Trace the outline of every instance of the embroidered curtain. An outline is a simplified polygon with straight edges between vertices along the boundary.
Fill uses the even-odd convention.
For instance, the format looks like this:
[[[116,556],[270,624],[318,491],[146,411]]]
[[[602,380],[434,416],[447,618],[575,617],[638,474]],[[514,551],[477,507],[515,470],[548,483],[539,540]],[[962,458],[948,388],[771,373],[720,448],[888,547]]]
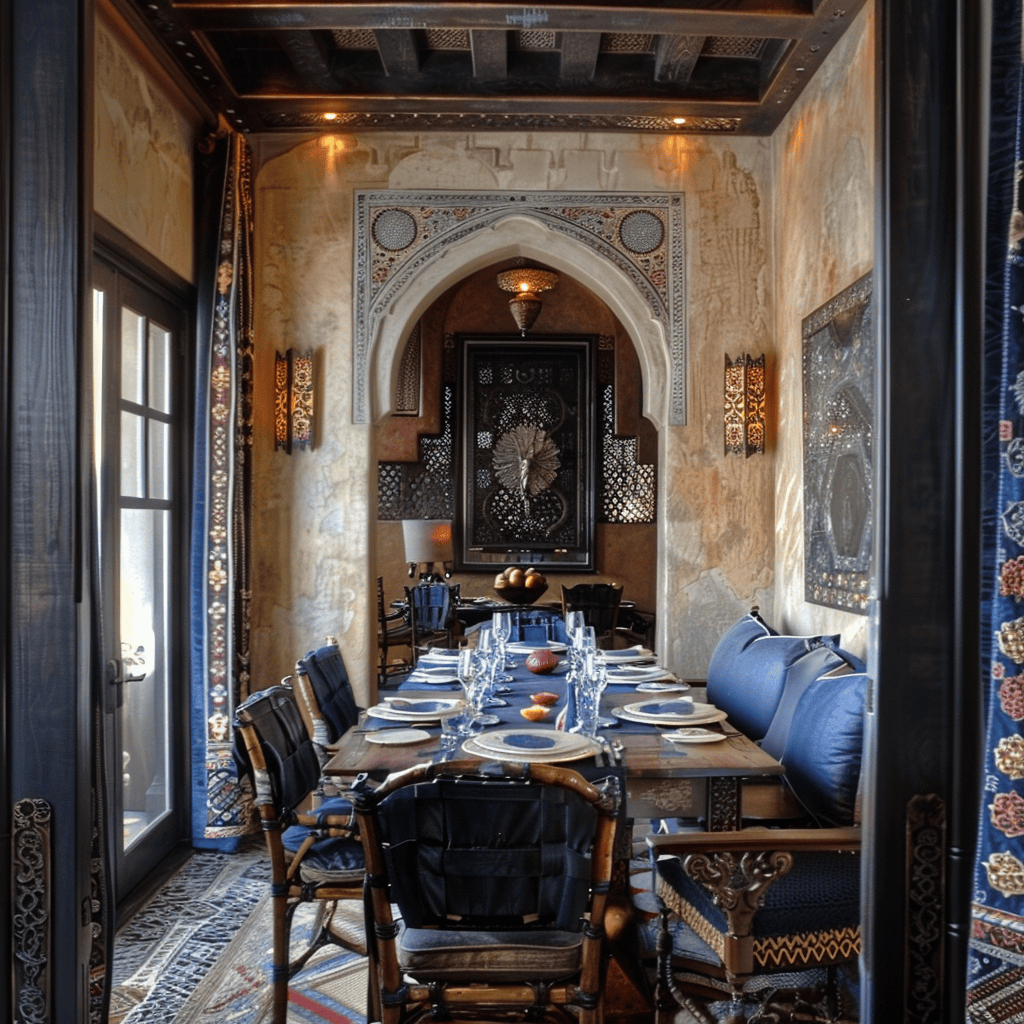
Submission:
[[[1018,1019],[1024,960],[1024,740],[1021,729],[1024,718],[1024,222],[1018,185],[1022,163],[1021,0],[997,0],[993,5],[993,38],[989,169],[983,469],[983,572],[982,636],[991,638],[991,648],[983,656],[985,739],[967,971],[967,1020],[979,1022]]]
[[[205,159],[200,159],[200,224],[219,226],[207,253],[201,257],[197,337],[197,366],[191,569],[191,671],[192,837],[194,846],[232,849],[254,825],[251,804],[239,782],[232,756],[232,718],[236,704],[249,693],[252,453],[252,208],[251,153],[243,137],[231,132],[215,141]]]

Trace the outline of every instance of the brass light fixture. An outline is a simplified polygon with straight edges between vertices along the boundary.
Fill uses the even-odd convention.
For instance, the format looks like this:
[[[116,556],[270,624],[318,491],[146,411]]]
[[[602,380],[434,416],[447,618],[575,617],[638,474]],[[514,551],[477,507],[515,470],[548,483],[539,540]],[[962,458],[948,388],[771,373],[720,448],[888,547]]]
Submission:
[[[558,275],[552,272],[530,267],[518,267],[497,274],[497,283],[502,290],[514,293],[513,297],[509,302],[510,311],[523,337],[535,321],[542,307],[542,303],[538,295],[555,287],[558,282]]]
[[[725,360],[724,404],[724,450],[726,455],[734,454],[746,456],[765,453],[765,354],[758,357],[743,355],[732,361],[726,353]]]

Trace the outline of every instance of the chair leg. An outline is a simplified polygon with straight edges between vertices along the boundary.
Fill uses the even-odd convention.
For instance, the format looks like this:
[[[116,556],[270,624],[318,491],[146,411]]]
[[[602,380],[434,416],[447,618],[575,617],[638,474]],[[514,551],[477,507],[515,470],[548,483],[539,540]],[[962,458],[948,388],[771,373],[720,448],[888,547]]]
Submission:
[[[273,922],[273,956],[272,979],[273,1003],[273,1024],[286,1024],[288,1003],[290,928],[291,918],[287,895],[272,896]]]

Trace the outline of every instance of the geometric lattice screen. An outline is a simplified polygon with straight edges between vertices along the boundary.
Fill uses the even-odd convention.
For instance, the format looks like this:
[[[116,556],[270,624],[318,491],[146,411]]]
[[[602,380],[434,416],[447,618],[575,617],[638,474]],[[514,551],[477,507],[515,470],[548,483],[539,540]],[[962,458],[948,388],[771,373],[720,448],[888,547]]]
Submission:
[[[456,397],[457,364],[454,337],[445,339],[441,402],[441,428],[439,434],[420,436],[417,462],[381,462],[378,466],[378,519],[391,521],[411,519],[455,518],[457,505],[455,487],[457,474],[456,425]],[[614,339],[602,335],[598,344],[597,370],[601,444],[598,453],[595,510],[597,522],[620,524],[653,523],[656,518],[656,466],[637,463],[638,441],[636,436],[615,435]]]

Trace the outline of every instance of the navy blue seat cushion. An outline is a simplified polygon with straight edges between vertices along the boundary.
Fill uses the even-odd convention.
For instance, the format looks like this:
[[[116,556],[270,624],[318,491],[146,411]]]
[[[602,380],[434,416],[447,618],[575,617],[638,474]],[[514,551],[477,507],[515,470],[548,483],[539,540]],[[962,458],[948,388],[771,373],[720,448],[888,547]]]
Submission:
[[[742,617],[721,639],[712,655],[707,672],[707,694],[709,702],[727,713],[731,722],[752,740],[761,740],[766,733],[781,699],[788,671],[793,664],[809,652],[822,647],[837,648],[840,636],[783,636],[773,631],[755,611]]]
[[[782,695],[770,725],[760,745],[770,755],[781,761],[790,733],[793,716],[799,699],[810,685],[820,678],[830,675],[834,677],[842,673],[857,672],[863,673],[865,669],[864,663],[847,651],[825,647],[820,647],[801,656],[788,669]]]
[[[781,759],[786,769],[786,780],[801,802],[820,824],[828,826],[854,824],[863,748],[864,712],[868,678],[863,672],[827,678],[818,678],[807,687],[797,702]]]
[[[520,931],[472,931],[438,928],[421,929],[403,928],[398,946],[401,969],[421,982],[456,979],[471,982],[503,983],[549,981],[573,975],[580,967],[583,932],[552,929]]]
[[[304,857],[301,872],[306,880],[324,880],[332,875],[360,877],[365,865],[363,849],[360,840],[343,837],[330,837],[317,840]],[[351,817],[353,808],[350,801],[343,797],[334,797],[323,801],[314,812],[320,825],[326,825],[327,816]],[[314,828],[304,825],[294,825],[282,832],[282,845],[294,855]]]
[[[860,920],[860,857],[854,854],[822,851],[803,853],[795,858],[792,870],[770,886],[753,920],[752,934],[756,939],[792,935],[851,932],[858,928]],[[706,888],[686,875],[679,857],[661,857],[656,864],[657,892],[672,910],[678,905],[677,897],[689,904],[722,935],[728,932],[727,916],[717,905]]]
[[[327,724],[329,733],[328,742],[334,743],[352,726],[357,722],[359,713],[342,655],[335,643],[307,653],[301,661],[314,692],[322,717]]]

